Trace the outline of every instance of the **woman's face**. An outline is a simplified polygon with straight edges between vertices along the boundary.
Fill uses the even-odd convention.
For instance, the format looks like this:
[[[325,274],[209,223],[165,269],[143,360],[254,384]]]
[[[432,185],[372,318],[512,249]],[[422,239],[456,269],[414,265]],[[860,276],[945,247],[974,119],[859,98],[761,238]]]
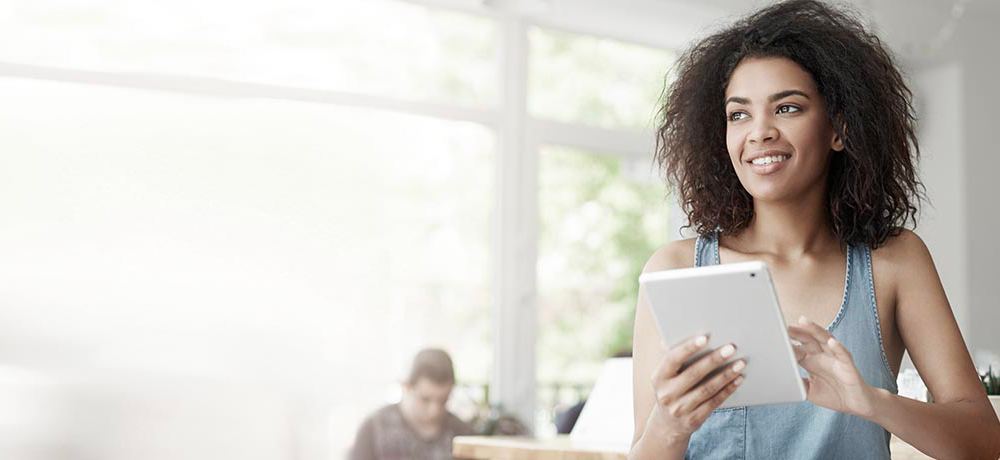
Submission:
[[[831,149],[838,151],[844,149],[826,114],[825,104],[810,74],[792,60],[778,57],[744,59],[733,72],[725,93],[725,112],[727,119],[727,148],[734,168],[744,188],[758,201],[778,202],[801,197],[816,187],[824,187]]]

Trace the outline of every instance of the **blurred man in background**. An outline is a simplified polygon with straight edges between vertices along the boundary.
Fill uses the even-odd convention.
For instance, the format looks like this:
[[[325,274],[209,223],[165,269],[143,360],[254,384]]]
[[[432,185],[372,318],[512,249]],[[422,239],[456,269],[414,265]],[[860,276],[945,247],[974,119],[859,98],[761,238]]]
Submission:
[[[423,349],[415,356],[408,378],[403,384],[402,400],[398,403],[385,406],[367,418],[359,430],[350,456],[350,460],[399,460],[403,459],[424,460],[444,460],[452,458],[452,440],[454,436],[472,434],[471,427],[446,410],[446,404],[455,383],[453,363],[448,354],[441,349]]]

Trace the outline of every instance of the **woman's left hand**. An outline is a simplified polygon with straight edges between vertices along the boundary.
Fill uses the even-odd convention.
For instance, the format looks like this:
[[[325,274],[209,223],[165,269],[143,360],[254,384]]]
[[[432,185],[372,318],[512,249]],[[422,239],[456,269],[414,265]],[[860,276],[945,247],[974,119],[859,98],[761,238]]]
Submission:
[[[824,328],[808,320],[804,316],[799,319],[799,324],[787,327],[790,337],[802,343],[802,346],[793,346],[798,363],[809,373],[809,379],[803,379],[807,392],[807,399],[817,405],[841,412],[865,417],[873,414],[874,388],[867,384],[857,369],[850,352]]]

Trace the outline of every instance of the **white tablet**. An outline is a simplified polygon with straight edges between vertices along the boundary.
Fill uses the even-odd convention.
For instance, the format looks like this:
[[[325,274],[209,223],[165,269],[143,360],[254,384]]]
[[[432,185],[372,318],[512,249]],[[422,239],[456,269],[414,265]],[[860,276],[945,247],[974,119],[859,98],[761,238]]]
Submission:
[[[727,407],[798,402],[806,400],[806,393],[768,269],[764,262],[745,262],[644,273],[639,278],[640,285],[647,297],[665,344],[672,347],[691,337],[703,334],[709,335],[709,343],[690,362],[724,344],[735,343],[738,352],[729,360],[745,359],[747,366],[743,372],[744,382],[719,408]]]

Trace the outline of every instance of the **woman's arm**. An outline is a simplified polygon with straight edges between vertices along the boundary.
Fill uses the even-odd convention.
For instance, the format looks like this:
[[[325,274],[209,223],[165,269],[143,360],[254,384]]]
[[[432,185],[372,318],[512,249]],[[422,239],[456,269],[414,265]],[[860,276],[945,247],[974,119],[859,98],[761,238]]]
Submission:
[[[725,344],[705,354],[685,367],[687,362],[708,344],[708,336],[692,337],[667,349],[657,328],[649,305],[644,293],[640,291],[637,306],[633,360],[633,385],[635,432],[629,459],[683,459],[691,436],[726,399],[733,394],[742,381],[742,369],[746,362],[741,359],[727,365],[728,358],[736,352],[735,344]],[[644,272],[691,266],[694,252],[694,240],[674,241],[654,254],[644,268]],[[710,376],[711,372],[723,366],[727,369]]]
[[[634,459],[656,458],[667,459],[683,459],[689,441],[685,438],[671,439],[663,433],[655,433],[655,423],[647,428],[647,424],[651,418],[655,419],[653,412],[656,405],[656,400],[650,380],[657,365],[662,358],[662,339],[654,321],[650,307],[641,289],[638,297],[633,340],[633,387],[634,433],[633,443],[629,458]],[[662,270],[692,266],[693,262],[684,262],[694,257],[694,244],[688,241],[674,241],[660,249],[648,260],[643,272]],[[686,252],[690,257],[684,258]]]
[[[1000,454],[1000,424],[988,400],[955,319],[927,247],[915,233],[905,231],[883,248],[882,265],[887,268],[878,275],[891,277],[891,286],[895,286],[896,324],[912,360],[934,398],[934,403],[926,403],[895,395],[880,389],[876,390],[871,413],[860,415],[878,424],[921,451],[935,458],[998,458]]]
[[[802,344],[795,347],[796,357],[811,377],[806,382],[808,400],[818,405],[873,421],[924,453],[939,459],[997,459],[1000,454],[1000,422],[992,409],[967,350],[926,246],[914,233],[906,231],[878,251],[879,286],[893,290],[881,298],[895,299],[895,324],[911,357],[936,402],[926,403],[895,395],[885,390],[868,385],[857,370],[850,352],[824,328],[803,318],[800,323],[789,327],[789,335]]]
[[[1000,429],[997,425],[997,418],[988,401],[984,404],[979,401],[967,400],[928,403],[892,394],[878,387],[874,401],[874,413],[865,418],[881,425],[887,430],[922,452],[936,459],[997,459],[1000,455]]]

